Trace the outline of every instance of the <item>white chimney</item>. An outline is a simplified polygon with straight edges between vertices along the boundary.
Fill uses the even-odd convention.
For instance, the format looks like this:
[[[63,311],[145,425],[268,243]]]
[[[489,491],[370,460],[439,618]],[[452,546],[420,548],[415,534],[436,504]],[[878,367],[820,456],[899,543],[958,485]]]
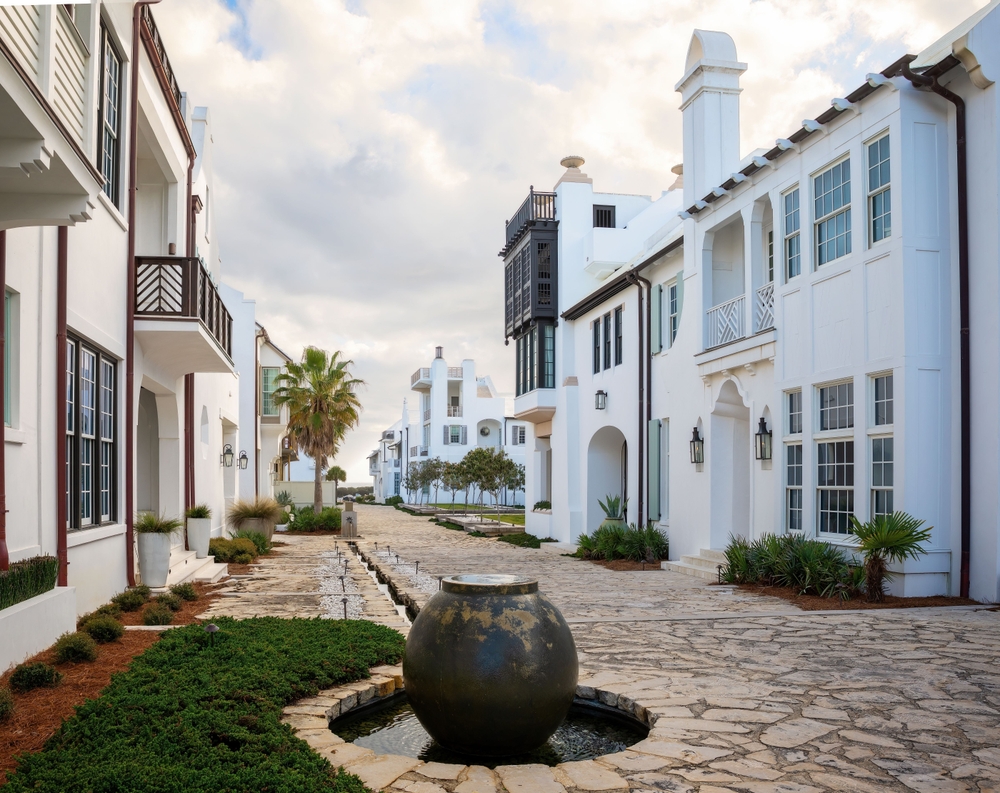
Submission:
[[[695,30],[688,51],[684,75],[674,88],[682,95],[683,127],[683,166],[684,206],[690,206],[728,178],[740,162],[739,79],[748,66],[738,61],[735,44],[729,35],[722,32]]]

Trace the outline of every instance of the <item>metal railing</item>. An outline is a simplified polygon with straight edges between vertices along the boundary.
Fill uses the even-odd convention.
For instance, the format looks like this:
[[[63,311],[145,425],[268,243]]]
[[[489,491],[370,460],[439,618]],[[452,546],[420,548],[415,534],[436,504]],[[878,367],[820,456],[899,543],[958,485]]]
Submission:
[[[463,417],[463,410],[461,406],[448,406],[447,413],[448,417]]]
[[[741,295],[733,299],[712,308],[707,312],[708,324],[708,335],[707,348],[713,348],[745,337],[745,296]]]
[[[199,259],[176,257],[137,257],[135,261],[136,273],[135,298],[135,318],[199,319],[230,360],[232,359],[232,318],[209,274]]]
[[[418,382],[419,380],[424,379],[430,379],[430,368],[421,368],[416,370],[411,377],[411,386]]]
[[[755,325],[757,333],[774,327],[774,283],[771,282],[756,290],[755,311]]]
[[[168,57],[160,34],[155,23],[152,12],[148,5],[142,5],[141,10],[141,18],[148,30],[151,43],[156,52],[171,91],[178,108],[181,107],[181,92],[173,69]]]
[[[464,376],[464,371],[462,367],[448,367],[447,374],[448,379],[462,379]]]
[[[540,220],[555,220],[555,193],[534,191],[533,186],[529,190],[528,196],[511,219],[506,222],[506,241],[502,254],[505,255],[520,236],[529,223]]]

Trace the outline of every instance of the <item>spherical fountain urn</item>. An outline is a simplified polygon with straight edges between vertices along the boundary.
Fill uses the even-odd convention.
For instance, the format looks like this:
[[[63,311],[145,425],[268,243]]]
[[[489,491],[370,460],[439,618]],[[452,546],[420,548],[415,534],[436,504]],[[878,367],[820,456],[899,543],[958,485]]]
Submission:
[[[443,579],[441,589],[422,608],[412,626],[406,644],[403,673],[407,697],[420,723],[440,745],[455,752],[474,755],[503,756],[532,751],[543,744],[564,720],[574,698],[578,676],[578,661],[572,633],[558,609],[538,589],[538,581],[510,575],[461,575]]]

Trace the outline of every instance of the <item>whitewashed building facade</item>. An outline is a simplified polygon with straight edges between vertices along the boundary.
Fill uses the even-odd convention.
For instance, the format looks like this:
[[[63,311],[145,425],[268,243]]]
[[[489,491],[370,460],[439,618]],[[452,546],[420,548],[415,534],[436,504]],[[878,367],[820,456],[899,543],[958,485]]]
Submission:
[[[507,333],[517,351],[516,417],[535,423],[535,440],[528,458],[528,501],[552,500],[552,514],[528,513],[527,529],[567,541],[600,525],[599,497],[625,492],[630,522],[655,521],[669,533],[671,560],[725,547],[730,536],[796,531],[850,548],[847,519],[903,509],[934,526],[928,554],[904,564],[893,590],[904,595],[967,594],[986,601],[1000,599],[1000,451],[998,287],[998,107],[995,81],[1000,75],[1000,9],[995,1],[921,55],[902,57],[843,98],[817,98],[817,117],[744,158],[739,151],[740,62],[732,39],[723,32],[695,31],[679,83],[685,148],[682,183],[659,198],[600,194],[580,171],[581,157],[563,160],[568,167],[552,193],[532,193],[508,224],[504,249]]]

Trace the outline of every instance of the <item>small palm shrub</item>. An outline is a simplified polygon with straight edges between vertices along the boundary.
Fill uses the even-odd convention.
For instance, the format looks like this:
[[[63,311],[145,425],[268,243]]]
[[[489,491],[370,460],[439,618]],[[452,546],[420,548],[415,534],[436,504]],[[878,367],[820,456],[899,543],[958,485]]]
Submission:
[[[581,535],[578,539],[579,555],[588,559],[609,560],[622,559],[651,562],[667,558],[669,542],[663,531],[651,523],[645,528],[640,528],[633,524],[627,527],[614,524],[599,527],[592,535]]]
[[[165,593],[155,597],[154,605],[164,606],[174,612],[178,611],[182,608],[183,602],[179,596],[171,593]]]
[[[185,515],[186,518],[197,519],[207,519],[211,518],[211,510],[209,506],[204,504],[199,504],[191,507],[186,510]]]
[[[197,591],[193,584],[189,583],[175,584],[170,589],[171,594],[175,595],[185,601],[194,601],[198,600],[199,596]]]
[[[96,660],[98,652],[95,640],[85,632],[76,632],[63,634],[57,641],[54,647],[57,663],[78,662],[90,662]]]
[[[173,612],[167,607],[158,603],[154,603],[147,608],[143,615],[143,624],[147,626],[151,626],[170,625],[173,620]]]
[[[124,626],[117,620],[112,617],[106,615],[93,617],[82,625],[82,630],[98,643],[109,643],[120,639],[123,635],[125,631]]]
[[[271,551],[272,547],[270,542],[267,538],[265,534],[255,531],[241,529],[237,531],[232,535],[234,539],[245,539],[251,541],[254,545],[258,554],[262,555]]]
[[[895,512],[890,515],[881,515],[865,523],[859,522],[856,517],[851,516],[851,528],[858,541],[857,550],[864,556],[865,586],[868,602],[885,602],[884,581],[892,579],[893,574],[888,571],[887,564],[901,562],[908,558],[915,559],[926,552],[922,544],[930,541],[932,527],[922,528],[924,521],[902,512]]]
[[[20,664],[16,666],[10,678],[10,686],[12,690],[22,693],[44,687],[53,688],[59,684],[63,677],[62,673],[45,663],[33,663],[31,664]]]
[[[253,519],[262,519],[274,524],[280,523],[285,518],[285,510],[274,498],[266,497],[256,497],[248,500],[236,500],[230,508],[227,517],[227,525],[232,529],[237,530],[241,528],[244,522]]]
[[[808,539],[796,534],[777,535],[765,534],[751,542],[742,537],[732,537],[725,551],[726,561],[721,570],[721,580],[727,583],[785,587],[794,589],[801,594],[809,594],[847,599],[857,594],[856,579],[848,559],[840,548],[821,541]]]
[[[138,589],[129,589],[115,596],[112,600],[112,604],[116,606],[123,612],[133,612],[139,610],[147,601],[148,595],[144,596]]]
[[[0,688],[0,724],[9,719],[14,710],[14,700],[11,691],[7,688]]]

